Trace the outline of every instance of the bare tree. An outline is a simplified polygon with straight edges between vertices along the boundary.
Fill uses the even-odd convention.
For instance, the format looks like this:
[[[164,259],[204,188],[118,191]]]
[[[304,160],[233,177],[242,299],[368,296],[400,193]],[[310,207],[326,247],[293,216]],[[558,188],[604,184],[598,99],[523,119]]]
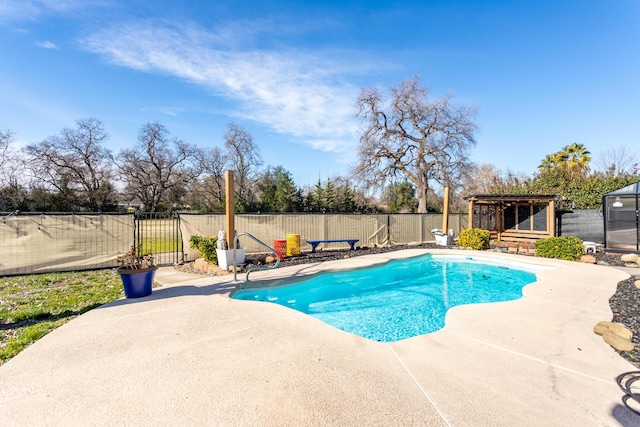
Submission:
[[[113,205],[116,201],[115,191],[111,183],[112,173],[112,153],[103,146],[108,137],[103,125],[99,120],[93,118],[76,120],[76,128],[65,128],[57,135],[51,136],[40,143],[25,147],[25,152],[27,156],[27,167],[31,170],[34,180],[54,189],[60,194],[68,194],[71,200],[75,200],[89,210],[98,211]]]
[[[0,129],[0,168],[3,168],[9,159],[10,153],[10,144],[14,136],[13,132],[8,129]]]
[[[0,184],[6,185],[9,187],[20,187],[23,183],[21,183],[24,170],[23,165],[24,163],[16,150],[12,147],[12,143],[14,140],[14,133],[8,129],[0,129]]]
[[[637,151],[632,150],[626,146],[620,146],[618,147],[609,147],[606,151],[601,152],[595,163],[596,168],[603,173],[611,173],[615,175],[618,175],[626,173],[636,173],[640,168],[640,162]]]
[[[180,139],[172,138],[164,125],[157,122],[151,122],[144,125],[138,136],[138,142],[134,148],[122,150],[119,155],[116,162],[120,172],[121,179],[125,184],[124,194],[131,199],[137,199],[144,204],[145,211],[156,211],[164,203],[175,202],[175,194],[184,194],[184,189],[199,173],[195,148]]]
[[[25,209],[24,202],[26,198],[26,191],[20,182],[19,177],[21,174],[21,159],[15,155],[15,151],[11,145],[15,134],[10,129],[0,129],[0,211],[6,212]]]
[[[481,164],[470,169],[468,179],[464,181],[464,195],[475,194],[512,193],[523,192],[525,184],[528,179],[526,175],[522,173],[517,173],[510,170],[504,172],[491,164]]]
[[[453,105],[451,94],[435,101],[428,100],[429,89],[421,86],[418,78],[414,77],[391,88],[387,98],[376,88],[364,88],[357,100],[357,116],[367,124],[360,139],[358,162],[353,175],[368,187],[381,188],[399,174],[415,185],[418,199],[418,213],[427,213],[427,194],[434,183],[444,186],[457,183],[471,164],[468,158],[468,151],[475,143],[474,134],[477,128],[474,121],[477,111],[474,107]]]
[[[209,211],[224,211],[225,203],[225,181],[226,159],[222,151],[219,147],[214,147],[210,149],[200,149],[196,152],[202,175],[202,179],[194,183],[191,193],[200,205],[204,205]]]
[[[225,154],[227,165],[235,172],[235,192],[237,197],[242,205],[238,206],[241,209],[250,207],[255,201],[254,187],[259,175],[258,168],[263,164],[260,154],[260,150],[254,142],[250,133],[234,123],[228,124],[228,131],[224,134],[225,148]]]

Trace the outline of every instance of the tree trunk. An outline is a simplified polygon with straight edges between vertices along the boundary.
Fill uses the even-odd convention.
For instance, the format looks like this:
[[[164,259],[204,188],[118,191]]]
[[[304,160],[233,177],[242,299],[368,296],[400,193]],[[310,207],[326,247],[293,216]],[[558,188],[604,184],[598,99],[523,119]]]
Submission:
[[[427,213],[427,197],[428,187],[425,183],[421,182],[417,184],[418,209],[417,213]]]

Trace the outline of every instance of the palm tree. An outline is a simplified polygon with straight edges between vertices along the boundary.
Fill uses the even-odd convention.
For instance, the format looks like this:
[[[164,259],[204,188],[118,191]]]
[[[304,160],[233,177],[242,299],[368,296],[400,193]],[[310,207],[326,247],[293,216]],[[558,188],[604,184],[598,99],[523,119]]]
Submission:
[[[590,153],[583,144],[573,143],[573,144],[565,146],[562,151],[566,156],[565,165],[570,172],[575,173],[581,173],[588,170],[591,159]]]
[[[560,151],[555,153],[547,155],[542,161],[538,167],[539,171],[546,171],[563,166],[567,160],[567,155],[562,151]]]
[[[563,149],[555,153],[547,155],[537,168],[542,172],[557,169],[564,169],[572,174],[579,174],[588,170],[591,159],[590,153],[583,144],[574,143],[563,147]]]

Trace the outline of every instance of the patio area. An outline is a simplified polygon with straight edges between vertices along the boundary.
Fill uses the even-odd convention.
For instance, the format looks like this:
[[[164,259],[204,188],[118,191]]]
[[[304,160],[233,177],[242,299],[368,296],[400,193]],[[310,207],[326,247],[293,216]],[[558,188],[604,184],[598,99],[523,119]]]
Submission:
[[[393,343],[374,342],[336,329],[318,320],[278,305],[229,299],[229,293],[236,287],[232,276],[191,278],[170,268],[160,269],[158,278],[168,284],[139,300],[118,300],[87,313],[49,334],[0,368],[0,425],[154,425],[293,426],[307,425],[548,426],[587,425],[627,426],[640,425],[640,418],[621,405],[622,392],[615,383],[615,376],[635,369],[592,331],[595,324],[613,317],[608,302],[618,283],[629,275],[611,267],[486,252],[412,249],[315,264],[300,265],[251,274],[252,281],[299,276],[330,268],[348,268],[427,253],[462,254],[557,267],[537,272],[538,281],[523,288],[524,297],[515,301],[454,307],[447,315],[444,330]]]

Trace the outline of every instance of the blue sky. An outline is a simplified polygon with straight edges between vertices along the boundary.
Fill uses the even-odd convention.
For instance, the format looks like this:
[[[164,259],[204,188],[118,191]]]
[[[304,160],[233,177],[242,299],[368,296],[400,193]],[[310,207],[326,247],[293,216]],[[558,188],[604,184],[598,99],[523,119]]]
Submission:
[[[329,1],[155,0],[0,0],[0,127],[15,131],[17,145],[36,143],[83,118],[95,117],[103,122],[110,135],[109,148],[116,152],[135,143],[139,129],[149,121],[161,121],[175,137],[200,146],[221,146],[227,123],[234,122],[252,133],[266,165],[283,165],[301,186],[347,172],[355,160],[361,125],[355,118],[355,98],[363,86],[387,88],[417,74],[435,97],[452,92],[457,102],[479,107],[477,144],[470,156],[475,163],[491,163],[500,169],[532,174],[544,156],[574,142],[584,144],[596,158],[602,151],[623,146],[636,150],[640,145],[640,4],[637,0],[515,1]]]

